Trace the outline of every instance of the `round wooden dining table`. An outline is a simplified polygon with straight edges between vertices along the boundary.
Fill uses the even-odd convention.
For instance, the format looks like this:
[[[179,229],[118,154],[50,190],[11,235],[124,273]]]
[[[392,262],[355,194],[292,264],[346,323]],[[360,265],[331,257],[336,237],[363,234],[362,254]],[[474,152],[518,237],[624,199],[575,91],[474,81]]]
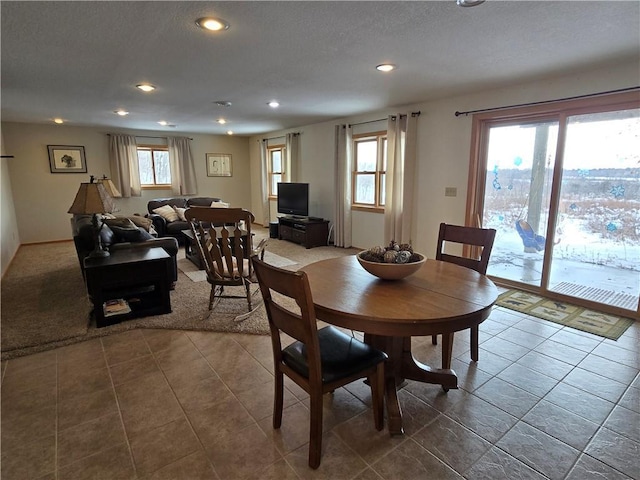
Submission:
[[[392,435],[403,433],[401,411],[397,396],[397,389],[407,379],[442,385],[445,390],[457,387],[457,375],[450,368],[453,333],[479,324],[487,318],[498,295],[497,288],[491,280],[476,271],[447,262],[428,259],[419,271],[401,280],[381,280],[364,270],[353,255],[320,261],[303,267],[308,277],[317,318],[331,324],[353,330],[364,332],[366,342],[386,352],[389,358],[385,366],[385,393],[389,430]],[[411,353],[411,336],[429,336],[442,333],[443,369],[437,369],[418,362]]]

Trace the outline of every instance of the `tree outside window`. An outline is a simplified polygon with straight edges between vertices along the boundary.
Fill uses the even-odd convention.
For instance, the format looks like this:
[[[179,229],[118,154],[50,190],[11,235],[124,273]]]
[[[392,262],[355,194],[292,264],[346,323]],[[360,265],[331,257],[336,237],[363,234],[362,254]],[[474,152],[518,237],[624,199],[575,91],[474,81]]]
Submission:
[[[378,132],[354,137],[354,147],[353,196],[352,206],[356,208],[383,211],[385,203],[385,181],[387,158],[387,141],[386,132]]]
[[[277,197],[277,183],[285,181],[284,152],[285,148],[284,145],[275,145],[267,148],[269,161],[269,195],[273,197]]]
[[[167,147],[157,146],[138,146],[137,151],[139,167],[140,181],[142,187],[163,186],[171,185],[171,173],[170,168],[169,155]]]

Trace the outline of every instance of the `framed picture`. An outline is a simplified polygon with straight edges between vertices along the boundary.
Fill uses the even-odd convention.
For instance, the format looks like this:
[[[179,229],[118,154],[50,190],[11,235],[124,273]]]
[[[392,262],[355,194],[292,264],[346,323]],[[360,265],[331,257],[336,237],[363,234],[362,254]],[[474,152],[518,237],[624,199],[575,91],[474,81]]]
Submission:
[[[51,173],[86,173],[87,169],[84,146],[48,145],[48,151]]]
[[[218,176],[224,176],[228,177],[232,176],[232,154],[212,153],[206,153],[207,176],[211,177]]]

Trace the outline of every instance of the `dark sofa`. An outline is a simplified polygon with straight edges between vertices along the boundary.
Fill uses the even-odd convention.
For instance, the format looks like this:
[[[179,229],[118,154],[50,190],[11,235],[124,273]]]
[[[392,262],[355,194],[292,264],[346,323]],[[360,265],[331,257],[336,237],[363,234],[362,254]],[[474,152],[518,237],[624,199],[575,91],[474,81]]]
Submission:
[[[105,223],[100,230],[100,235],[103,248],[111,252],[118,250],[153,247],[162,248],[171,256],[169,264],[172,288],[178,277],[177,256],[179,247],[176,238],[156,238],[142,226],[137,226],[137,233],[131,230],[127,231],[114,226],[113,230]],[[74,242],[81,269],[84,277],[84,259],[94,248],[94,235],[91,215],[74,215],[71,219],[71,224]],[[143,225],[145,217],[128,217],[135,220],[134,225]]]
[[[147,217],[152,220],[155,229],[159,237],[172,237],[176,239],[180,245],[184,245],[185,241],[184,235],[181,230],[189,230],[189,222],[182,220],[169,221],[164,217],[154,212],[154,210],[167,205],[173,207],[185,209],[194,206],[204,206],[209,207],[214,202],[220,202],[220,198],[210,197],[177,197],[173,198],[161,198],[148,201],[148,212]]]

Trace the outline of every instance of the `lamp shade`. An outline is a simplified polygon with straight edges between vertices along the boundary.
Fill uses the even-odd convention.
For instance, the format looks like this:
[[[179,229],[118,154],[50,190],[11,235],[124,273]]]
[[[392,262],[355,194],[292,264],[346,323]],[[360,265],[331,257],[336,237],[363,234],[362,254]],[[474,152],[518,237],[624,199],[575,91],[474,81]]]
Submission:
[[[108,192],[103,183],[94,183],[93,180],[89,183],[81,183],[80,187],[73,203],[67,213],[76,214],[83,214],[106,213],[114,211],[114,204]]]
[[[118,190],[112,180],[108,178],[104,175],[102,179],[98,179],[98,183],[102,183],[109,194],[111,198],[118,198],[122,197],[121,193]]]

